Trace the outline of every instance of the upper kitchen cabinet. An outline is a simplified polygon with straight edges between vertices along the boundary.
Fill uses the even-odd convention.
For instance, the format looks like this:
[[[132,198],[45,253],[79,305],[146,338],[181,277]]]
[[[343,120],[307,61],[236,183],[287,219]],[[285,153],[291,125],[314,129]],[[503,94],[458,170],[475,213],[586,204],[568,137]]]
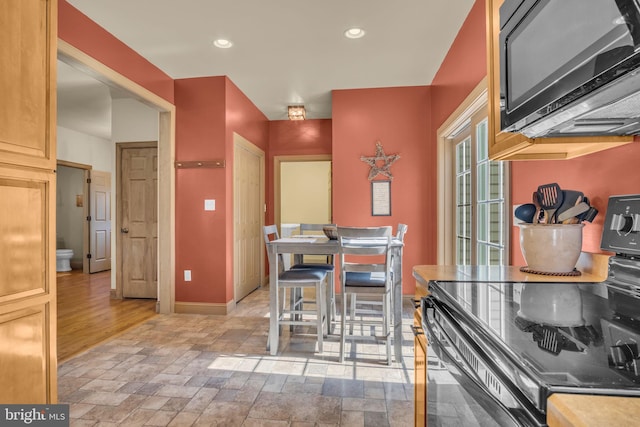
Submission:
[[[0,212],[0,339],[2,346],[0,353],[0,401],[4,404],[57,404],[57,354],[56,321],[57,315],[56,292],[56,152],[55,136],[56,124],[57,0],[1,0],[0,6],[0,198],[2,205]]]
[[[500,17],[499,10],[504,0],[486,0],[487,14],[487,41],[488,87],[489,143],[489,154],[491,159],[500,160],[568,159],[619,146],[634,141],[633,135],[614,136],[563,136],[539,137],[530,138],[520,133],[506,132],[501,131],[501,114],[500,105],[501,101],[500,84],[500,42],[499,38],[500,24]],[[543,55],[539,60],[544,61]]]
[[[56,81],[55,69],[57,54],[57,4],[55,0],[3,0],[0,11],[0,91],[2,98],[0,105],[0,162],[30,167],[44,168],[53,171],[56,166],[56,147],[55,143],[56,121],[55,89]]]

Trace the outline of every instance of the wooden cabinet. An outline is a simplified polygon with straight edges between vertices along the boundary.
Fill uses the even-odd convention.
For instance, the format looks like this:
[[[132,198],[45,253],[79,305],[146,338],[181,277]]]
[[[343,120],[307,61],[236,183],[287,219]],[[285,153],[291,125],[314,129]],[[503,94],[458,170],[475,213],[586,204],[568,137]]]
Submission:
[[[486,0],[487,16],[487,23],[488,109],[489,124],[488,128],[489,140],[489,155],[491,159],[500,160],[568,159],[619,146],[634,141],[634,136],[617,136],[529,138],[517,133],[501,132],[500,121],[499,31],[500,27],[499,9],[504,0]]]
[[[427,411],[427,353],[426,338],[422,330],[421,321],[421,312],[417,308],[414,315],[414,371],[414,418],[416,427],[426,427],[427,423],[426,419]]]
[[[547,399],[547,423],[549,427],[571,427],[575,426],[592,427],[637,426],[640,418],[640,397],[628,397],[566,394],[562,393],[555,393]]]
[[[56,181],[54,172],[56,159],[55,135],[56,125],[55,112],[57,0],[3,0],[0,16],[0,179],[0,263],[0,341],[2,348],[0,355],[0,402],[7,404],[34,404],[57,403],[55,228],[55,209]]]

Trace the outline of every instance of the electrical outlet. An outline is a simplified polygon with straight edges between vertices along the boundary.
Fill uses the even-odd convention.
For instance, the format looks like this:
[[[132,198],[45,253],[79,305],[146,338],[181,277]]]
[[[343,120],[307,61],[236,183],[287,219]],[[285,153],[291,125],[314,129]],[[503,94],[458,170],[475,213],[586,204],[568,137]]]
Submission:
[[[191,274],[191,270],[184,270],[184,281],[188,282],[192,280]]]

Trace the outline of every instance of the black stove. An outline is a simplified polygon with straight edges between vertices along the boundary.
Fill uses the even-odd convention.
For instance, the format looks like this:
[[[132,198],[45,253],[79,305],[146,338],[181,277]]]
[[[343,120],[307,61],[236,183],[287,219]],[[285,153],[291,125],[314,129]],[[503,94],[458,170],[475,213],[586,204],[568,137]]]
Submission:
[[[430,281],[429,286],[430,296],[422,300],[423,322],[431,347],[440,358],[452,365],[501,408],[506,415],[500,425],[546,425],[546,399],[553,393],[575,393],[640,396],[640,196],[611,196],[608,206],[601,247],[616,254],[610,258],[608,278],[600,283],[552,282],[462,282]]]
[[[512,283],[449,282],[433,281],[431,289],[432,295],[447,306],[454,316],[483,329],[482,333],[466,331],[477,339],[490,340],[496,348],[549,388],[565,387],[630,389],[634,394],[640,392],[640,361],[638,351],[640,340],[640,297],[608,283],[546,283],[540,282]]]

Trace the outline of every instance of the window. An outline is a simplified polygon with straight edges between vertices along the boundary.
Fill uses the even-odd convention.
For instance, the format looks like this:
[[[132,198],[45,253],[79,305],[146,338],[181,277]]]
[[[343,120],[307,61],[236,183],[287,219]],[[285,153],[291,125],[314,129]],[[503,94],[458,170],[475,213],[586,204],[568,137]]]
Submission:
[[[509,265],[510,219],[509,162],[489,161],[489,147],[487,109],[487,86],[485,77],[473,90],[437,131],[437,261],[439,265]]]
[[[488,160],[488,124],[485,110],[472,117],[452,140],[455,147],[454,163],[455,179],[455,263],[459,265],[507,265],[506,242],[508,238],[505,195],[505,162]]]

